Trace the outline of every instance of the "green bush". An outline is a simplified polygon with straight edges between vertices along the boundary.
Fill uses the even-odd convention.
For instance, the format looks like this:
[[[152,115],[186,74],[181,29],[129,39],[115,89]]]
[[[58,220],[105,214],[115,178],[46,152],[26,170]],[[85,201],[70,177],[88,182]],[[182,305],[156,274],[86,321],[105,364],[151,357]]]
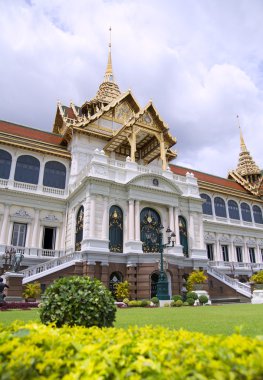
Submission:
[[[183,301],[182,300],[178,300],[176,301],[175,302],[175,307],[181,307],[183,305]]]
[[[208,301],[208,297],[205,295],[200,295],[198,299],[199,299],[199,301],[202,305],[207,303]]]
[[[173,295],[172,298],[173,301],[181,300],[182,302],[183,299],[181,295]]]
[[[65,325],[73,326],[75,325],[88,327],[92,326],[107,327],[112,326],[115,319],[116,309],[112,295],[99,280],[86,277],[74,276],[72,277],[65,277],[58,280],[48,287],[44,295],[43,300],[40,305],[40,318],[43,324],[53,323],[58,327]]]
[[[187,303],[188,301],[189,306],[193,306],[195,302],[196,301],[192,298],[187,298]]]
[[[128,306],[131,307],[142,307],[142,301],[140,300],[130,300]]]
[[[143,328],[131,327],[127,329],[107,328],[101,328],[63,327],[59,329],[35,323],[34,324],[5,326],[0,326],[0,354],[1,358],[0,379],[13,379],[28,380],[43,379],[47,380],[58,379],[102,379],[106,380],[115,379],[156,379],[161,380],[172,379],[183,380],[187,379],[254,380],[260,380],[263,376],[263,340],[259,338],[250,338],[236,334],[228,336],[217,335],[210,336],[199,333],[148,326]]]
[[[203,273],[205,272],[198,270],[193,270],[195,271],[191,272],[187,279],[187,282],[186,286],[189,292],[190,291],[193,289],[193,288],[195,284],[200,284],[204,283],[207,279],[207,276]]]
[[[129,299],[128,298],[124,298],[123,301],[127,306],[129,303]]]
[[[195,292],[191,292],[193,291],[189,292],[186,294],[186,298],[188,299],[189,298],[193,298],[191,299],[197,300],[198,298],[198,294]]]
[[[114,284],[114,294],[118,301],[119,300],[123,300],[125,298],[129,298],[130,294],[130,285],[127,280],[123,282],[121,282]]]
[[[183,306],[189,306],[189,302],[188,301],[184,301],[186,302],[183,302]]]
[[[250,281],[255,283],[256,284],[263,284],[263,270],[262,270],[257,273],[251,276]]]
[[[152,300],[150,301],[156,305],[160,304],[159,303],[159,301],[158,297],[153,297],[150,299]]]
[[[148,300],[141,300],[141,305],[142,307],[146,307],[150,305],[150,301]]]

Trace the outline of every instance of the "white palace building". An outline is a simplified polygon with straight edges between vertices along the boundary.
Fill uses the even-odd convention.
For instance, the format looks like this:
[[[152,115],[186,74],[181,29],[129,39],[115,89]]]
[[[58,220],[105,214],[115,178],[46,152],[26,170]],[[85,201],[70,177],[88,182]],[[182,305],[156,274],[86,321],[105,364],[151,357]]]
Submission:
[[[36,280],[40,282],[43,289],[56,278],[73,274],[94,276],[99,279],[110,289],[116,281],[128,280],[131,285],[131,297],[136,298],[149,298],[155,295],[160,268],[159,239],[159,224],[174,231],[174,246],[164,249],[164,268],[168,278],[170,295],[180,293],[184,279],[193,269],[203,268],[208,274],[207,289],[211,298],[237,298],[248,299],[251,295],[250,288],[246,283],[252,274],[263,268],[263,219],[262,215],[263,199],[262,172],[253,160],[240,134],[241,150],[237,168],[229,173],[226,179],[176,166],[175,162],[176,152],[172,149],[176,141],[151,101],[142,109],[130,91],[122,93],[113,76],[110,50],[104,79],[94,98],[79,106],[72,103],[67,107],[58,102],[52,133],[45,132],[6,121],[0,121],[0,266],[3,274],[5,266],[5,252],[12,247],[16,252],[24,255],[21,265],[24,284]]]

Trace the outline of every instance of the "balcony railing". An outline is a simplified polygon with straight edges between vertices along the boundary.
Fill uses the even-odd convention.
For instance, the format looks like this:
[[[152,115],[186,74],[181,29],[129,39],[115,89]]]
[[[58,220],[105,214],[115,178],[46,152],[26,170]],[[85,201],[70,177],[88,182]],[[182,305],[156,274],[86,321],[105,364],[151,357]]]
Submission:
[[[32,257],[46,258],[44,257],[51,258],[57,258],[61,257],[65,255],[65,251],[61,250],[52,250],[37,248],[31,248],[15,246],[2,246],[0,249],[1,249],[0,253],[3,257],[6,248],[12,248],[17,252],[23,254],[25,258],[28,257]]]
[[[36,193],[63,198],[64,198],[68,195],[68,191],[66,189],[62,189],[44,186],[40,184],[33,184],[16,181],[10,180],[0,179],[0,188],[9,189],[13,189],[22,191],[26,191],[28,193]]]

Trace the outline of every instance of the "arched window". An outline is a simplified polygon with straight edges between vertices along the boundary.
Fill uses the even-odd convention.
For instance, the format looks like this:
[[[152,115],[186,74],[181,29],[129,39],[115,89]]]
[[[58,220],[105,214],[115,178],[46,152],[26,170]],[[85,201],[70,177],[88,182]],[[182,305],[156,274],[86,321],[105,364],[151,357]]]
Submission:
[[[255,205],[254,204],[253,209],[254,222],[259,224],[263,224],[263,220],[261,208],[259,206]]]
[[[243,202],[242,204],[241,202],[241,212],[243,221],[252,222],[252,219],[251,212],[250,208],[248,204]]]
[[[12,157],[10,153],[4,150],[1,150],[0,148],[0,178],[7,179],[9,179],[10,172],[12,160]]]
[[[216,216],[223,217],[227,218],[226,217],[226,207],[225,202],[222,198],[218,197],[215,197],[214,202],[215,212]]]
[[[81,243],[83,239],[83,231],[84,213],[84,208],[85,207],[81,206],[78,211],[76,218],[76,222],[75,239],[75,251],[81,251]]]
[[[213,214],[212,209],[212,204],[210,196],[209,196],[206,194],[200,194],[201,198],[205,200],[205,203],[204,201],[202,205],[203,213],[204,214],[211,215]]]
[[[228,208],[229,218],[232,219],[240,220],[240,216],[239,209],[237,202],[233,201],[234,200],[229,200],[228,203]]]
[[[114,205],[110,207],[109,214],[109,248],[110,252],[123,252],[123,213],[120,207]]]
[[[39,172],[40,167],[40,163],[38,159],[32,156],[28,155],[21,155],[17,160],[14,179],[16,181],[34,184],[38,184]]]
[[[150,208],[144,208],[141,212],[140,216],[141,238],[142,243],[143,241],[142,248],[143,252],[159,252],[160,238],[160,234],[159,227],[160,229],[161,220],[159,214],[154,210]]]
[[[44,172],[43,185],[46,186],[54,188],[65,189],[66,172],[66,168],[65,165],[59,162],[55,161],[48,161],[45,165]]]
[[[123,276],[121,272],[113,272],[112,274],[111,272],[109,284],[109,289],[114,296],[115,294],[115,285],[121,282],[123,282]]]
[[[180,239],[180,243],[183,247],[183,253],[187,258],[189,253],[188,250],[188,239],[187,224],[186,220],[183,216],[179,216],[178,221],[179,219],[179,229]]]

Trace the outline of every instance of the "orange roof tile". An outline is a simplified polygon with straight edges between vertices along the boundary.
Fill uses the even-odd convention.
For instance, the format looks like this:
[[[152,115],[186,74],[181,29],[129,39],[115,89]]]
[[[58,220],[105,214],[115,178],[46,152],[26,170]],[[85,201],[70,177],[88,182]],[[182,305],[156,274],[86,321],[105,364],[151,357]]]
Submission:
[[[0,132],[23,137],[23,138],[27,138],[51,144],[60,145],[61,145],[63,140],[62,136],[28,127],[5,121],[0,120]]]
[[[188,168],[181,167],[173,165],[169,165],[171,169],[172,172],[178,175],[184,175],[188,172],[192,172],[199,181],[206,182],[211,184],[218,185],[226,187],[240,191],[247,193],[247,191],[239,184],[231,180],[205,173],[201,172]]]

